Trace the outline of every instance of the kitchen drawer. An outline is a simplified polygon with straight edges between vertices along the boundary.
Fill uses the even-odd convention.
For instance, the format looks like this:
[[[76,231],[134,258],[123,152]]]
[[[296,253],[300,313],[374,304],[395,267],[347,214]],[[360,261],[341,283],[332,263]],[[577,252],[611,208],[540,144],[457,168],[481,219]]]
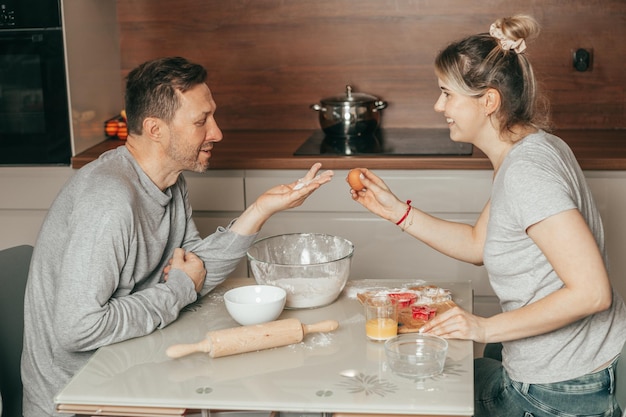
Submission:
[[[25,244],[35,245],[37,237],[44,220],[47,215],[47,210],[6,210],[2,209],[0,212],[0,243],[0,249]]]
[[[63,185],[71,178],[75,171],[68,167],[1,167],[0,172],[0,209],[30,210],[37,209],[48,210]]]
[[[298,232],[323,233],[341,236],[353,242],[355,249],[351,267],[350,279],[380,279],[423,280],[431,282],[464,282],[471,281],[474,294],[482,296],[490,296],[495,295],[489,284],[485,268],[466,263],[447,257],[408,235],[401,232],[400,228],[369,213],[348,213],[336,212],[332,213],[282,212],[272,217],[264,226],[260,233],[259,237]],[[452,220],[470,222],[474,220],[474,214],[448,217]]]
[[[194,210],[193,218],[201,237],[205,237],[213,233],[221,226],[226,227],[232,219],[236,218],[239,214],[239,212],[199,212]],[[238,277],[244,277],[248,276],[247,259],[244,257],[239,263],[235,270],[229,276]]]
[[[585,174],[601,214],[604,226],[606,246],[609,259],[609,275],[613,285],[622,296],[626,298],[626,263],[624,252],[626,248],[626,223],[624,219],[626,211],[626,171],[586,171]]]
[[[411,200],[414,206],[431,213],[480,213],[490,196],[493,171],[425,170],[375,170],[376,174],[380,176],[401,200]],[[352,200],[349,193],[349,187],[345,180],[348,170],[336,170],[333,180],[319,189],[301,206],[293,210],[324,212],[338,211],[343,212],[364,212],[364,208]],[[265,191],[278,184],[288,184],[303,176],[306,171],[288,170],[247,170],[245,179],[246,195],[246,203],[249,204]]]
[[[245,209],[244,190],[244,173],[240,170],[210,170],[205,173],[192,173],[186,172],[184,175],[188,185],[189,191],[189,200],[194,212],[199,211],[235,211],[240,212]]]

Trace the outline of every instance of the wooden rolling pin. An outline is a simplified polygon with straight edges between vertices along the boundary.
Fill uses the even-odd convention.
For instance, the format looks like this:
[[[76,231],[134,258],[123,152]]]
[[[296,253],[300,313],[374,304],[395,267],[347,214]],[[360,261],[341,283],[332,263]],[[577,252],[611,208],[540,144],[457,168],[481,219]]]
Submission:
[[[205,352],[214,358],[299,343],[307,334],[317,332],[330,332],[338,329],[338,322],[334,320],[328,320],[309,325],[302,324],[297,318],[289,318],[266,323],[219,330],[209,332],[204,340],[194,344],[181,344],[170,346],[165,353],[172,358],[178,358],[196,352]]]

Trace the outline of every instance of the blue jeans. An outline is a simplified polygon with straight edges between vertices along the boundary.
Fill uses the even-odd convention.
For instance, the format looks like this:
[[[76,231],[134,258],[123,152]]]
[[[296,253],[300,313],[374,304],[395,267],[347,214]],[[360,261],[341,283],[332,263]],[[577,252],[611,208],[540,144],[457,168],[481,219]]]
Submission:
[[[616,361],[606,368],[600,371],[567,381],[547,384],[528,384],[511,380],[499,360],[486,357],[475,359],[475,417],[567,417],[574,416],[621,417],[621,411],[615,399],[614,391],[615,387],[615,371]]]

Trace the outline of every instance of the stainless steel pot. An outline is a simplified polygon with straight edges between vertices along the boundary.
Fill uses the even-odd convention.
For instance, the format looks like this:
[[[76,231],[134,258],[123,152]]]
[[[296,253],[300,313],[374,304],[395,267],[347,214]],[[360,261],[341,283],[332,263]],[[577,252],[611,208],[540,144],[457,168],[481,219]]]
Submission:
[[[365,93],[353,93],[351,85],[347,85],[345,95],[326,98],[320,101],[321,104],[314,104],[310,106],[313,110],[318,111],[320,126],[326,135],[336,137],[351,137],[371,135],[377,129],[380,122],[380,110],[387,108],[387,102],[380,100],[376,97]]]

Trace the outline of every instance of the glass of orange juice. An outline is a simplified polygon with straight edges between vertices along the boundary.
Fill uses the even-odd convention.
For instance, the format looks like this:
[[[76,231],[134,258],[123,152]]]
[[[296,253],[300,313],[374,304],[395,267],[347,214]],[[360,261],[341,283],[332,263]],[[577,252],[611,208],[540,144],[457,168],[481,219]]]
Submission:
[[[397,300],[390,298],[387,294],[370,296],[365,300],[366,334],[370,340],[383,341],[388,339],[397,335],[398,321]]]

